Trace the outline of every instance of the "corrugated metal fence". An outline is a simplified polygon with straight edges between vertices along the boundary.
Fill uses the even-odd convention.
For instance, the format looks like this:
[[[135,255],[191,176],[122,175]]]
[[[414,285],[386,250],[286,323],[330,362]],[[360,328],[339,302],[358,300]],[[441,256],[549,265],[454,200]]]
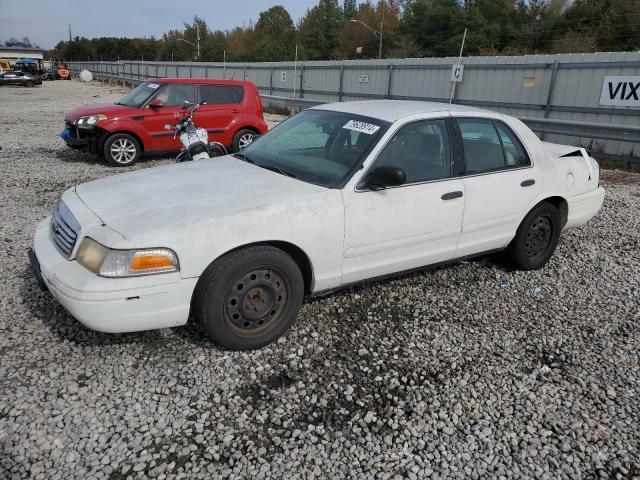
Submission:
[[[489,108],[522,118],[548,141],[578,144],[613,154],[639,154],[640,145],[635,139],[640,138],[640,110],[636,107],[599,105],[604,76],[640,76],[640,52],[539,55],[512,57],[463,57],[464,70],[463,81],[458,84],[454,98],[455,103]],[[136,83],[148,77],[194,77],[240,79],[255,82],[267,102],[294,101],[299,105],[375,98],[414,99],[448,102],[451,91],[451,68],[458,58],[430,58],[356,61],[254,63],[118,62],[70,62],[68,66],[74,73],[86,68],[98,78]],[[589,126],[594,133],[589,137]]]

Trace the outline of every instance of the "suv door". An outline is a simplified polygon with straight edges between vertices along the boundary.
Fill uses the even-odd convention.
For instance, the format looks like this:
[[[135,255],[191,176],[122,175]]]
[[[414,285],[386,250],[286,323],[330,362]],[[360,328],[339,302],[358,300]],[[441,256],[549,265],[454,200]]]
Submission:
[[[406,173],[406,183],[400,186],[376,191],[359,187],[352,191],[344,190],[345,218],[345,237],[343,265],[343,284],[411,269],[452,259],[455,254],[462,223],[464,204],[464,183],[458,178],[448,130],[448,121],[441,119],[429,119],[411,123],[401,127],[393,136],[370,167],[369,172],[379,166],[393,166],[401,168]]]
[[[227,146],[231,145],[235,127],[240,125],[242,121],[242,114],[243,88],[239,86],[207,84],[199,85],[199,101],[205,103],[198,108],[195,120],[198,127],[205,128],[209,134],[209,140],[219,142]]]
[[[167,84],[153,97],[162,101],[164,106],[151,108],[149,105],[142,109],[143,119],[143,124],[147,134],[152,140],[152,144],[145,146],[145,150],[164,151],[173,151],[180,150],[181,146],[179,138],[174,138],[174,132],[164,129],[165,124],[176,125],[176,115],[181,117],[183,113],[182,107],[185,101],[192,102],[196,102],[196,96],[195,85],[184,83]]]
[[[460,257],[502,248],[508,244],[515,234],[519,224],[530,208],[541,187],[541,179],[522,143],[517,136],[504,122],[489,118],[467,118],[456,118],[459,138],[463,146],[466,167],[464,179],[464,186],[466,194],[463,226],[457,256]]]

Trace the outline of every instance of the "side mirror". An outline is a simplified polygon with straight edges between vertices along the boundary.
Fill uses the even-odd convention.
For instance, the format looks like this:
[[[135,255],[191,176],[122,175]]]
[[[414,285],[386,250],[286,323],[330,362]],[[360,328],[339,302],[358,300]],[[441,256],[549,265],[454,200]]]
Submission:
[[[165,130],[173,130],[174,128],[173,126],[169,124],[165,124],[164,127]]]
[[[381,166],[374,169],[367,176],[361,184],[361,186],[372,190],[379,190],[404,184],[406,180],[406,175],[404,171],[398,167],[386,166]]]
[[[165,103],[165,102],[160,99],[156,98],[153,98],[149,103],[149,107],[154,109],[164,107]]]

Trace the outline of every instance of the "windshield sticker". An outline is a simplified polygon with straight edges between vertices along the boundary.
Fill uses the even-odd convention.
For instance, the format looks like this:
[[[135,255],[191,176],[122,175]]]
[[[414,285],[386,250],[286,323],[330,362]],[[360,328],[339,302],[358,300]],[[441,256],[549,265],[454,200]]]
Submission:
[[[150,82],[147,86],[152,89],[157,89],[159,86],[159,84],[151,83]]]
[[[381,127],[361,121],[351,120],[343,126],[343,128],[356,131],[370,135],[375,134]]]

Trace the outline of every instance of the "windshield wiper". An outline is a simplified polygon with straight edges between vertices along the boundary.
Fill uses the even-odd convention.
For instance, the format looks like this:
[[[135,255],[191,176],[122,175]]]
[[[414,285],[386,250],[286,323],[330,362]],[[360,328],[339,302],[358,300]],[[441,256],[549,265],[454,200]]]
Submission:
[[[288,171],[278,167],[270,165],[262,165],[258,164],[259,167],[281,174],[292,178],[296,178],[298,177],[294,174]]]
[[[252,164],[255,164],[255,162],[248,157],[245,153],[244,153],[239,152],[232,155],[237,158]]]

